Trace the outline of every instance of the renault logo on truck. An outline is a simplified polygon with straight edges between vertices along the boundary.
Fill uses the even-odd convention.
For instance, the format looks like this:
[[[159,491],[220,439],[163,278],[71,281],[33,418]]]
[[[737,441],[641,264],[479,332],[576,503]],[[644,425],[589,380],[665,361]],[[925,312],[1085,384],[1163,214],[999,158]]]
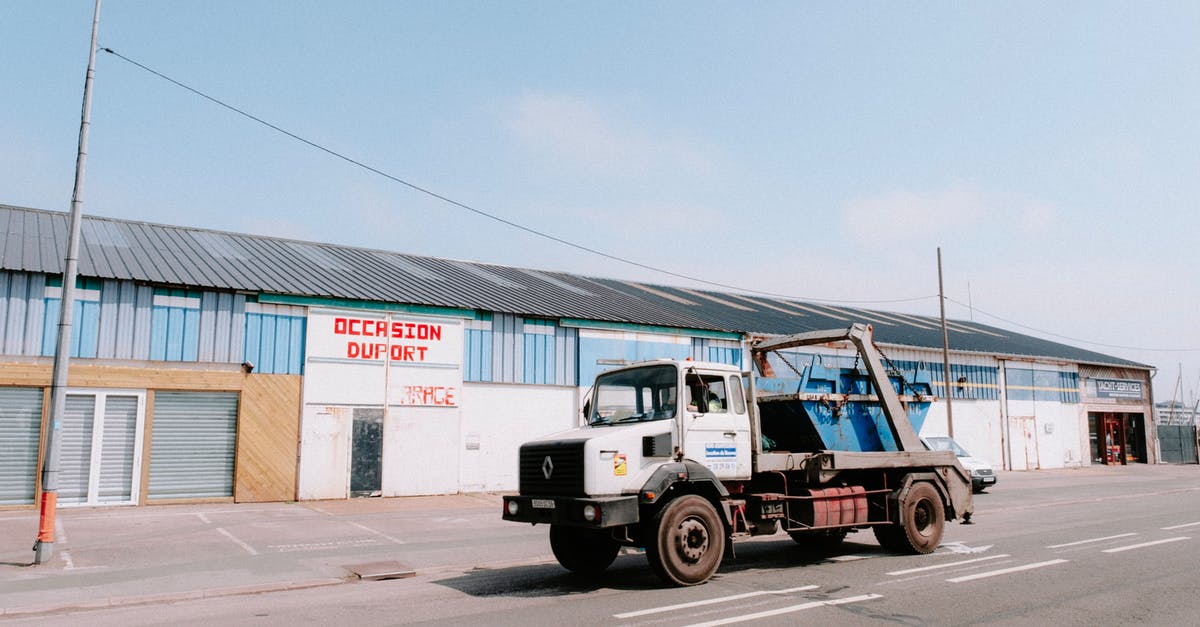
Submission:
[[[542,466],[542,472],[546,480],[550,480],[554,467],[551,457],[548,454],[544,459]]]

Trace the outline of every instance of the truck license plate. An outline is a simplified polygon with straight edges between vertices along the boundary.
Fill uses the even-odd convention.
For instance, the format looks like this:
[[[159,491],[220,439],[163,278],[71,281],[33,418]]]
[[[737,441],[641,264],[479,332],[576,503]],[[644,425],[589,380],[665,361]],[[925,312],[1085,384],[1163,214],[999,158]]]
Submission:
[[[532,499],[531,503],[533,508],[542,509],[555,509],[555,501],[548,499]]]

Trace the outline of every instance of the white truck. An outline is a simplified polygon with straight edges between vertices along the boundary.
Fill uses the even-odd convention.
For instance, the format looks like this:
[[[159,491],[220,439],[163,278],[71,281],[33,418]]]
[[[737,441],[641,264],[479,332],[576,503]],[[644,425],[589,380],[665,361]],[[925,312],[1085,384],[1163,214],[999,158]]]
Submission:
[[[584,408],[587,425],[526,443],[520,449],[519,494],[504,497],[504,520],[548,525],[551,548],[561,566],[582,575],[598,575],[612,563],[622,546],[643,548],[653,570],[668,584],[684,586],[706,582],[720,566],[726,547],[735,538],[776,533],[781,527],[797,542],[821,548],[839,544],[849,532],[870,527],[883,547],[907,553],[929,553],[939,546],[945,520],[969,521],[973,509],[971,479],[951,452],[926,450],[909,419],[910,413],[922,417],[930,399],[926,394],[907,395],[910,385],[885,369],[869,325],[855,324],[846,329],[756,339],[750,351],[762,379],[727,364],[655,359],[600,373]],[[821,374],[818,363],[804,369],[799,379],[775,379],[767,357],[774,350],[842,342],[853,344],[858,356],[854,367]]]

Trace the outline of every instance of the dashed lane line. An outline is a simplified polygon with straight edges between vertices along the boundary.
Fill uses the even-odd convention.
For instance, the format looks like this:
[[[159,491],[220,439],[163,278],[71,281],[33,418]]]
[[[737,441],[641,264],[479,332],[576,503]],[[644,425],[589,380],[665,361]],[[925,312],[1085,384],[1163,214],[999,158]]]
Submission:
[[[739,600],[758,596],[787,594],[815,589],[820,586],[814,585],[807,585],[798,587],[778,590],[770,590],[758,591],[702,600],[698,601],[645,609],[613,615],[614,618],[623,619],[708,605]]]
[[[1106,553],[1114,553],[1157,545],[1185,540],[1189,540],[1191,537],[1183,536],[1148,542],[1107,549],[1102,552]]]
[[[888,572],[884,574],[891,576],[898,576],[941,569],[954,567],[968,564],[1009,557],[1011,557],[1007,554],[1000,554],[991,556],[941,564]]]
[[[954,583],[959,583],[996,576],[1040,568],[1068,562],[1070,560],[1060,559],[1051,560],[991,571],[947,579],[946,581]]]
[[[689,627],[712,627],[761,619],[820,607],[841,605],[882,598],[881,594],[867,594],[858,596],[810,602],[756,613],[738,616],[690,625]]]
[[[1190,527],[1196,526],[1200,526],[1200,522],[1193,522],[1189,523],[1160,528],[1163,530],[1172,530]]]
[[[1045,548],[1052,549],[1068,547],[1085,544],[1139,535],[1135,532],[1128,533],[1089,539],[1066,543],[1046,546]]]

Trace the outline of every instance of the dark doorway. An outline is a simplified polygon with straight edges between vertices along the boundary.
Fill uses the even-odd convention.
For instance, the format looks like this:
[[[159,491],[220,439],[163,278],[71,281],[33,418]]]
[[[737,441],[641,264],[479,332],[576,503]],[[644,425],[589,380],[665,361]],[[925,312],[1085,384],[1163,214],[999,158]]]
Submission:
[[[353,430],[351,456],[351,471],[350,492],[352,497],[363,497],[380,496],[382,491],[382,452],[383,430],[383,408],[355,408],[353,415]]]

